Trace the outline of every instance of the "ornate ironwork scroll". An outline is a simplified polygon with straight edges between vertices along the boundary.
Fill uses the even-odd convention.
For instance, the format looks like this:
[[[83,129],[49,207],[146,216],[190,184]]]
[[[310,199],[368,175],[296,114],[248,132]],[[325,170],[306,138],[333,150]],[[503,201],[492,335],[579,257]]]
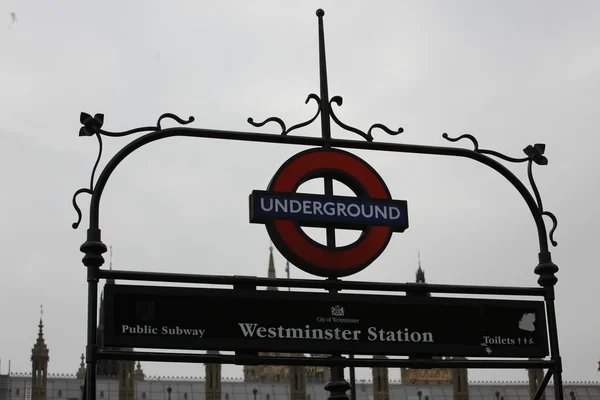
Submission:
[[[80,194],[84,193],[92,195],[94,191],[95,175],[103,153],[103,147],[102,136],[113,137],[122,137],[141,132],[157,132],[162,130],[161,122],[165,119],[172,119],[182,125],[188,124],[196,120],[191,115],[188,120],[184,120],[176,115],[171,113],[166,113],[160,116],[155,126],[150,126],[142,127],[120,132],[112,132],[101,129],[104,123],[104,114],[95,114],[93,117],[89,114],[82,112],[80,115],[80,121],[83,126],[79,129],[79,136],[95,136],[99,143],[98,154],[92,170],[89,187],[80,189],[75,192],[72,199],[72,203],[77,215],[77,221],[72,224],[73,229],[77,229],[81,222],[82,216],[81,210],[77,203],[77,198]]]
[[[541,166],[548,164],[548,158],[544,156],[545,148],[545,144],[539,144],[529,145],[523,150],[527,157],[517,158],[508,156],[496,151],[479,148],[479,144],[476,138],[468,133],[455,138],[450,137],[446,132],[441,137],[451,142],[457,142],[463,139],[467,139],[471,141],[474,147],[473,152],[497,157],[508,162],[517,163],[528,162],[527,171],[528,179],[541,215],[549,217],[552,221],[553,225],[549,233],[549,238],[553,246],[557,246],[557,242],[554,238],[554,233],[557,228],[558,222],[556,217],[552,212],[544,210],[540,194],[534,179],[532,166],[534,163]]]

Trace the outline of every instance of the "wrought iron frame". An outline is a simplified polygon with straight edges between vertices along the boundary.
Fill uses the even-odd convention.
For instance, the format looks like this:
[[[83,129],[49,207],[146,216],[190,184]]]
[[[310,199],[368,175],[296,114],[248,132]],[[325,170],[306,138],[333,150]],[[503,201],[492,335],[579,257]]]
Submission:
[[[257,128],[273,122],[281,126],[281,134],[275,134],[206,129],[181,126],[162,128],[162,120],[171,119],[184,126],[194,121],[193,117],[185,120],[172,113],[163,114],[154,126],[141,127],[121,132],[103,130],[104,116],[81,113],[79,136],[95,136],[99,144],[99,152],[92,170],[89,186],[76,191],[73,197],[73,205],[78,217],[72,228],[77,229],[82,221],[82,213],[77,202],[78,196],[83,193],[91,195],[87,239],[79,248],[84,254],[82,261],[87,268],[88,302],[85,399],[96,400],[96,361],[103,359],[234,364],[243,365],[304,365],[327,366],[332,367],[332,380],[324,386],[330,393],[330,399],[348,399],[346,391],[355,389],[344,379],[343,367],[350,367],[352,377],[354,367],[467,368],[540,368],[548,369],[533,399],[539,400],[550,379],[554,377],[555,400],[563,400],[562,369],[557,330],[554,289],[558,267],[552,261],[548,242],[557,246],[553,236],[558,221],[551,212],[544,210],[539,192],[533,177],[533,164],[546,165],[545,144],[528,145],[524,150],[525,158],[510,157],[492,150],[480,149],[478,141],[471,135],[462,135],[454,138],[444,133],[443,138],[451,142],[467,139],[473,144],[473,149],[417,145],[374,141],[373,131],[379,129],[391,135],[402,134],[403,129],[392,130],[380,123],[373,124],[366,132],[343,123],[333,112],[332,105],[342,106],[342,96],[329,97],[327,79],[323,21],[324,12],[317,9],[319,40],[320,79],[320,96],[310,93],[305,102],[313,100],[319,105],[316,114],[309,120],[288,127],[279,117],[270,117],[259,123],[248,117],[248,123]],[[488,166],[500,174],[513,185],[528,206],[537,229],[539,246],[538,263],[534,270],[540,287],[508,287],[422,284],[404,283],[400,284],[347,281],[336,279],[315,280],[293,279],[276,279],[240,276],[197,275],[167,273],[107,270],[99,268],[105,263],[102,255],[108,249],[101,239],[99,210],[101,197],[108,180],[118,165],[130,154],[144,145],[171,137],[189,137],[353,149],[468,158]],[[233,355],[183,354],[104,350],[97,347],[98,282],[102,279],[232,285],[240,289],[261,286],[325,289],[332,293],[347,290],[389,291],[411,293],[417,292],[525,296],[539,296],[545,299],[550,345],[550,358],[543,360],[480,360],[386,359],[362,359],[335,354],[328,358],[276,357],[237,354]],[[121,137],[143,132],[147,133],[127,144],[112,157],[96,179],[96,175],[103,151],[102,137]],[[495,158],[512,163],[527,163],[527,173],[531,191],[507,168]],[[318,138],[297,136],[290,133],[311,124],[321,115],[322,136]],[[331,137],[331,119],[341,128],[359,135],[364,141],[335,139]],[[327,246],[335,246],[335,232],[331,229],[327,229]],[[332,178],[325,177],[325,194],[332,194]],[[552,220],[552,227],[548,235],[543,216]]]

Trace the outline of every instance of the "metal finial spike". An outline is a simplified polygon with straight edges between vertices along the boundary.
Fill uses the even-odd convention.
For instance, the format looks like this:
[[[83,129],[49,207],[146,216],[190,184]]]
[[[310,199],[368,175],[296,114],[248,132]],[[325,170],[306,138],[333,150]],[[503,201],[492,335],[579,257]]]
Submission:
[[[329,98],[327,77],[326,56],[325,47],[323,19],[324,11],[320,9],[317,10],[318,22],[319,57],[320,94],[321,102],[320,106],[321,112],[321,118],[322,138],[328,141],[331,139],[330,116]]]
[[[43,323],[43,306],[41,303],[40,308],[40,318],[38,326],[39,328],[39,335],[42,335]]]

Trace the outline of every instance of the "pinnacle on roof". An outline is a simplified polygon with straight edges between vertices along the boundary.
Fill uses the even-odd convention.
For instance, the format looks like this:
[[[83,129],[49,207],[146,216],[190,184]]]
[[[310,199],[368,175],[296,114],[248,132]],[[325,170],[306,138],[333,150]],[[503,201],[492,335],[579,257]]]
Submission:
[[[76,374],[77,379],[83,379],[85,378],[86,368],[84,360],[85,358],[83,352],[81,355],[81,360],[79,368]]]
[[[418,253],[418,268],[416,272],[416,282],[419,283],[425,283],[425,275],[424,271],[421,266],[420,251]]]
[[[48,358],[49,352],[44,340],[43,333],[43,307],[44,306],[40,305],[40,319],[38,327],[39,327],[38,336],[35,344],[32,350],[32,360],[34,357],[41,358]]]
[[[269,251],[268,274],[268,278],[276,278],[276,274],[274,262],[273,250],[273,246],[272,243],[269,247]],[[268,288],[267,286],[267,290],[272,291],[278,291],[277,287],[273,286],[269,286]]]
[[[273,248],[272,243],[269,248],[270,254],[269,253],[268,273],[268,277],[271,278],[276,278],[276,273],[275,269],[273,252]]]
[[[136,368],[134,372],[134,379],[137,380],[145,380],[146,375],[144,373],[140,361],[137,361]]]

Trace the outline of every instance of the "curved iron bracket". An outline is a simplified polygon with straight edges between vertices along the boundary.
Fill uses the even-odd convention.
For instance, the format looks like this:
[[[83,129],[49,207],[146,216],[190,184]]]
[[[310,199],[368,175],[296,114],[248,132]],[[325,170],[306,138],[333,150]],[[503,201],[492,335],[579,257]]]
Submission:
[[[171,113],[166,113],[160,116],[155,126],[149,126],[137,128],[121,132],[111,132],[103,130],[104,118],[104,114],[95,114],[93,118],[90,114],[82,112],[80,115],[80,121],[83,126],[79,129],[79,136],[96,136],[99,146],[97,158],[92,170],[89,187],[85,188],[81,188],[75,192],[72,199],[72,203],[77,215],[77,219],[72,225],[73,229],[77,229],[81,222],[82,218],[82,213],[77,201],[77,197],[83,193],[93,195],[94,191],[95,175],[100,161],[102,157],[103,147],[102,136],[115,137],[122,137],[141,132],[157,132],[162,130],[161,122],[165,119],[172,119],[183,125],[189,124],[195,120],[191,115],[188,120],[184,120],[176,115]]]
[[[528,162],[527,172],[530,185],[536,200],[537,206],[541,215],[549,217],[553,225],[549,233],[549,238],[553,246],[557,246],[558,242],[554,240],[554,234],[558,224],[557,219],[553,213],[544,210],[540,194],[534,179],[532,169],[532,163],[542,166],[548,164],[548,159],[544,156],[545,148],[545,144],[536,144],[527,146],[523,151],[528,157],[518,158],[510,157],[498,152],[492,150],[480,149],[478,142],[474,136],[468,134],[464,134],[455,138],[450,137],[446,132],[441,137],[451,142],[456,142],[462,139],[467,139],[471,141],[474,147],[473,151],[477,153],[489,155],[497,157],[509,162],[516,163]]]

